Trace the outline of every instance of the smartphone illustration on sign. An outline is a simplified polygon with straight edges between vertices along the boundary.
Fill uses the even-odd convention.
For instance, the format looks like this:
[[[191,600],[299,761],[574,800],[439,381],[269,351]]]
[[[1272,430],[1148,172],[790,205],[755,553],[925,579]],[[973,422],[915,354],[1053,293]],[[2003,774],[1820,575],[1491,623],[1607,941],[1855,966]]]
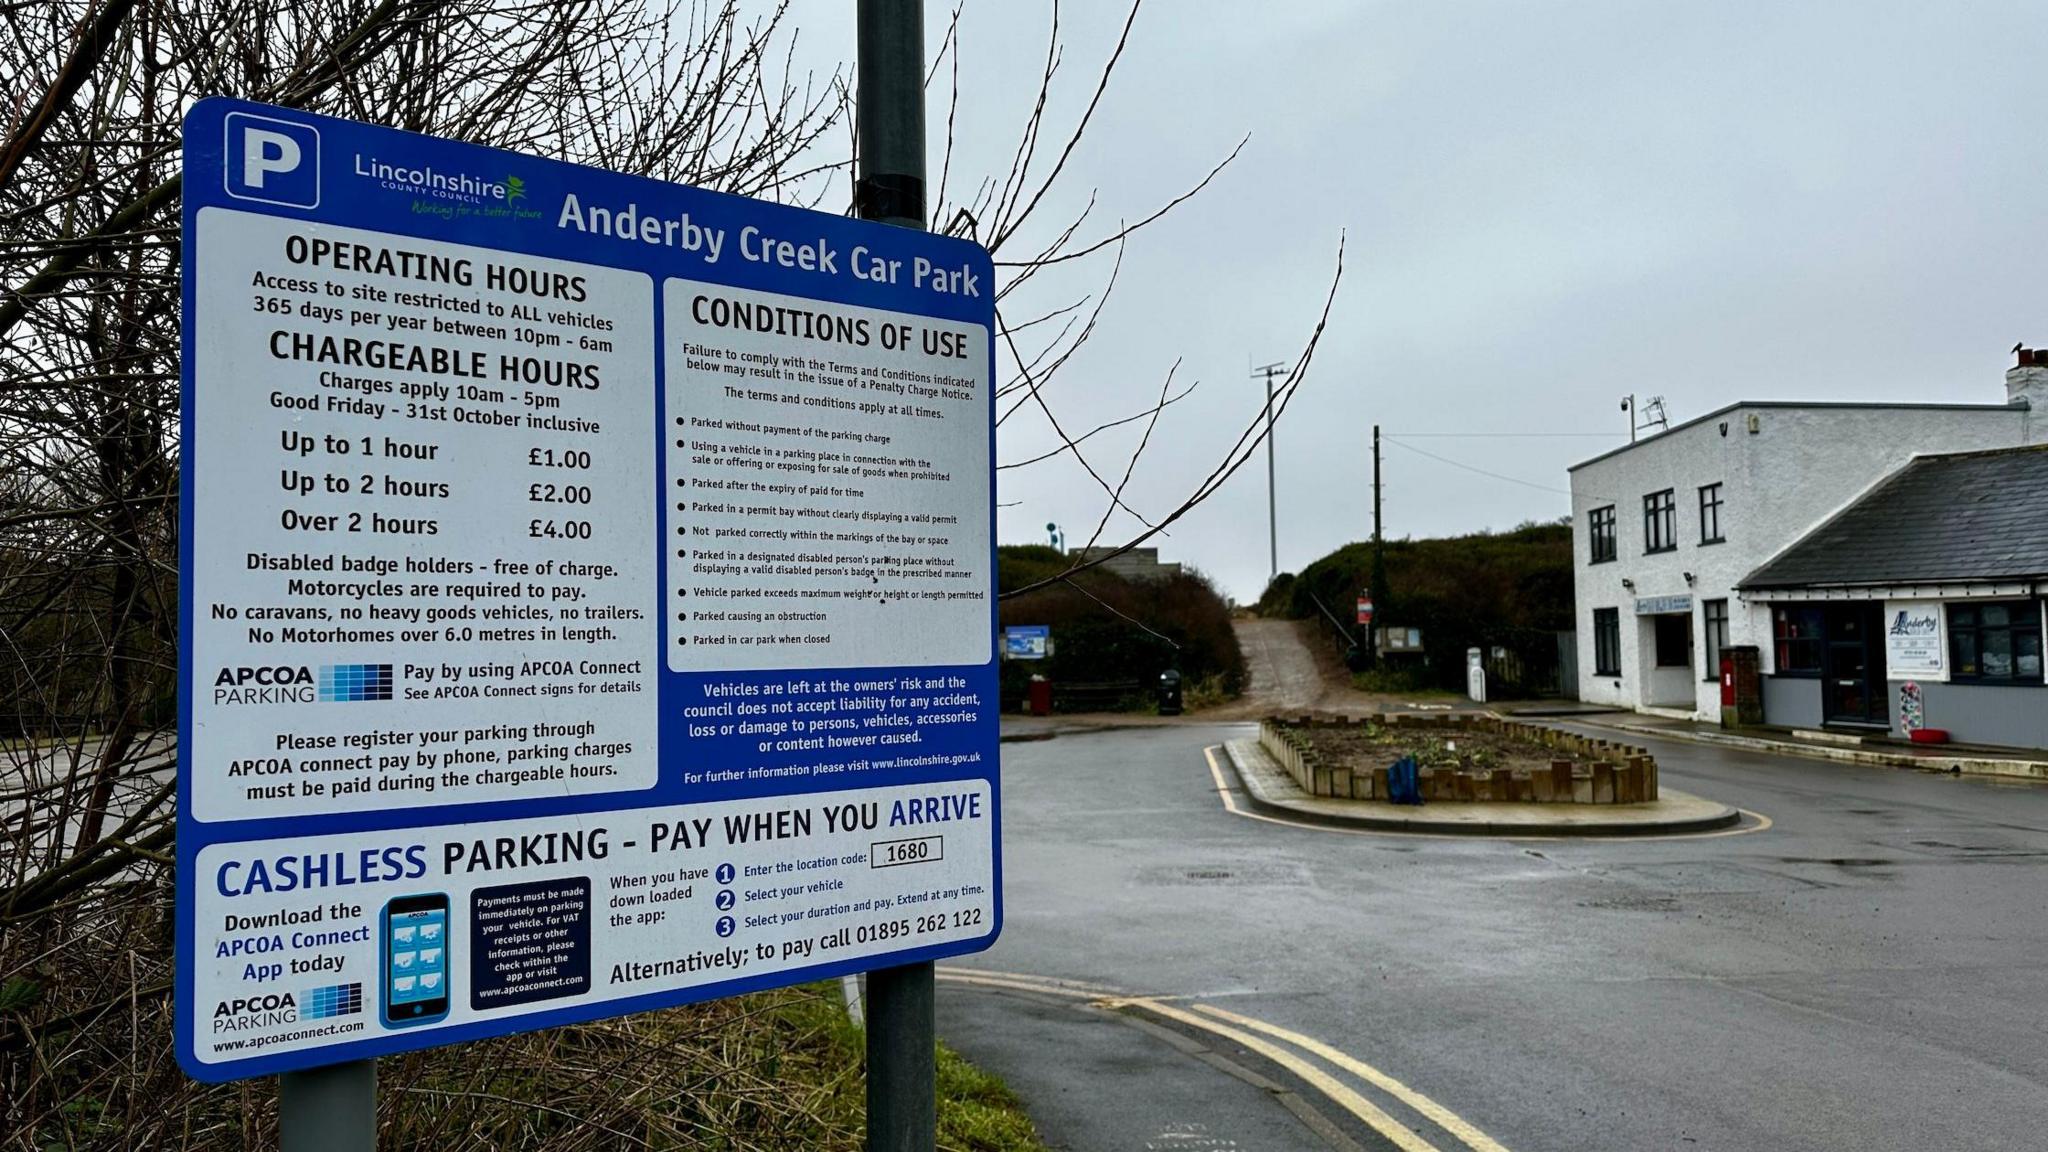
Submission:
[[[446,1017],[450,1001],[448,984],[449,900],[445,894],[424,894],[391,899],[385,906],[382,919],[383,1021],[386,1027],[401,1028],[437,1021]]]

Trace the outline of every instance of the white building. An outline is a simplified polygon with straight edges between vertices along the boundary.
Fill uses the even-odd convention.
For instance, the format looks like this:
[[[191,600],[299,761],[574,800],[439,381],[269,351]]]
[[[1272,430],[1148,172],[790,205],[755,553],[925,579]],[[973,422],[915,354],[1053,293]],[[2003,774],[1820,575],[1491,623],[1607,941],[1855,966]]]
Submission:
[[[2029,367],[2007,373],[2006,404],[1896,404],[1740,402],[1571,468],[1579,690],[1582,700],[1706,720],[1720,717],[1719,655],[1726,645],[1755,645],[1762,651],[1768,674],[1774,645],[1771,603],[1743,601],[1736,589],[1743,579],[1918,455],[2001,448],[2048,441],[2048,370]],[[1883,669],[1872,674],[1881,698]]]
[[[1168,579],[1182,574],[1182,565],[1177,562],[1160,562],[1157,547],[1140,547],[1125,549],[1109,546],[1075,548],[1072,558],[1079,564],[1108,558],[1100,563],[1101,568],[1127,580],[1144,581]]]

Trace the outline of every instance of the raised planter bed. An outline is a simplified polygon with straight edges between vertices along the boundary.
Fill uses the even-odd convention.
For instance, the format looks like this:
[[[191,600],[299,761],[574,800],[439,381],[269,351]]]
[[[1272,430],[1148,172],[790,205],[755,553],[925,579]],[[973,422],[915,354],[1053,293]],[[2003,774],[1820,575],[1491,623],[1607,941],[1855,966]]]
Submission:
[[[1642,748],[1577,735],[1493,715],[1397,715],[1360,720],[1270,718],[1261,724],[1260,743],[1291,773],[1304,792],[1325,798],[1387,801],[1389,767],[1404,757],[1414,757],[1424,802],[1515,802],[1604,804],[1653,802],[1659,797],[1656,761]]]

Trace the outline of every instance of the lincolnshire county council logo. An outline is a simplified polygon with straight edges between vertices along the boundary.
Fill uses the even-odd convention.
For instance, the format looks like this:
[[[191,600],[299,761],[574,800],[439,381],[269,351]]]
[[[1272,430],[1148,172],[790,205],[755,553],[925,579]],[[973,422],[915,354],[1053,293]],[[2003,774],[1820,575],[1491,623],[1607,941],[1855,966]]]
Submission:
[[[319,667],[318,698],[323,702],[389,701],[393,698],[393,664],[339,664]]]
[[[526,194],[523,179],[513,175],[508,175],[503,182],[506,189],[508,202],[525,198]]]

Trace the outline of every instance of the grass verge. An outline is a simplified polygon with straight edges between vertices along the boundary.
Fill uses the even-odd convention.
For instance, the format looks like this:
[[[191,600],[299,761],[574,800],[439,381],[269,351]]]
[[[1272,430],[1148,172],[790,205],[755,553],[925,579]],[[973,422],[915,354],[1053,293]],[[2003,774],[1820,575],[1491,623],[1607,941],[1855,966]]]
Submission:
[[[379,1062],[379,1148],[391,1152],[484,1148],[499,1152],[614,1152],[618,1150],[717,1150],[721,1152],[854,1151],[862,1147],[865,1108],[864,1035],[847,1021],[836,982],[781,990],[386,1058]],[[159,993],[149,1003],[80,1031],[28,1024],[37,1011],[32,998],[0,997],[0,1152],[273,1149],[277,1146],[277,1081],[264,1077],[217,1086],[196,1084],[171,1065],[168,1006]],[[939,1147],[950,1152],[1045,1152],[1032,1126],[1005,1085],[942,1047],[938,1053]],[[53,1052],[77,1054],[78,1060],[52,1063],[41,1058]]]
[[[980,1069],[941,1043],[936,1054],[937,1148],[962,1152],[1044,1152],[1044,1147],[1015,1095],[999,1077]],[[787,1011],[828,1038],[833,1067],[860,1069],[865,1061],[865,1037],[828,994],[790,1005]],[[833,1109],[839,1122],[859,1130],[865,1113],[865,1081],[860,1075],[836,1079]]]
[[[865,1120],[864,1033],[849,1022],[835,981],[458,1047],[385,1062],[386,1147],[429,1150],[460,1146],[557,1152],[568,1149],[817,1149],[855,1152],[862,1147]],[[938,1148],[951,1152],[1045,1152],[1032,1125],[1008,1086],[941,1045],[937,1053]]]

